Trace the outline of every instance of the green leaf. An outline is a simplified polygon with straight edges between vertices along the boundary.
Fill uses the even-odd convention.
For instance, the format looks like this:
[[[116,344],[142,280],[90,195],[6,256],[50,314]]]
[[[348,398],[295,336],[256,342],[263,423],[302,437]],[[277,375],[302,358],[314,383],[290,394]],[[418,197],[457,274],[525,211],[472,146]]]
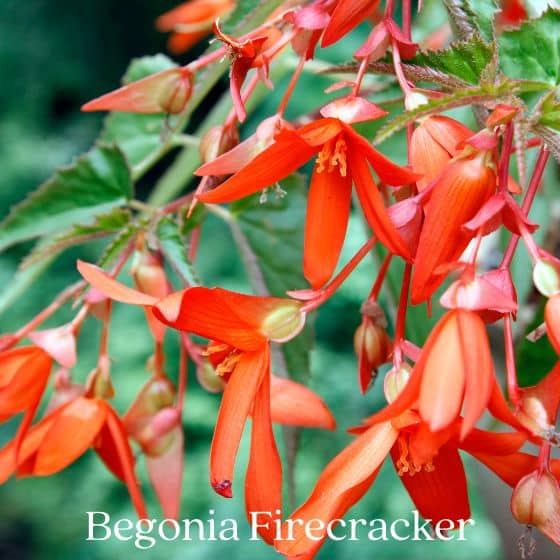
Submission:
[[[129,225],[120,230],[119,232],[105,249],[102,254],[97,263],[99,267],[103,268],[109,265],[116,260],[119,255],[124,251],[127,246],[133,239],[136,234],[147,227],[147,223],[142,224],[142,225],[132,222]]]
[[[123,154],[118,148],[102,145],[98,145],[89,152],[81,156],[71,165],[58,171],[46,182],[19,204],[13,207],[10,213],[0,225],[0,250],[19,242],[65,229],[76,223],[86,223],[97,215],[122,205],[132,197],[132,185],[129,167]]]
[[[34,248],[28,256],[21,262],[21,269],[25,268],[53,254],[57,254],[70,247],[83,244],[91,241],[117,233],[131,222],[131,213],[126,209],[117,208],[111,212],[97,216],[91,225],[75,225],[68,231],[60,235],[56,235],[53,239]]]
[[[101,137],[103,141],[117,144],[126,155],[131,165],[135,166],[159,150],[162,146],[161,136],[164,129],[165,115],[146,115],[134,113],[118,112],[111,112],[106,119]],[[123,85],[133,82],[158,72],[177,66],[172,60],[162,54],[151,56],[146,56],[132,61],[123,78]]]
[[[444,50],[436,51],[419,52],[414,58],[407,62],[409,64],[425,67],[442,72],[446,74],[455,76],[471,84],[479,84],[484,70],[491,62],[493,57],[494,49],[493,45],[485,41],[478,35],[474,34],[469,40],[454,43]]]
[[[560,11],[550,8],[538,18],[529,20],[521,25],[519,29],[504,31],[498,39],[500,65],[503,72],[509,77],[546,82],[553,85],[560,83]]]
[[[247,270],[257,293],[265,292],[277,297],[286,297],[286,291],[306,287],[307,283],[302,273],[303,236],[306,202],[304,181],[300,175],[294,175],[281,182],[281,187],[287,194],[281,198],[270,192],[266,203],[261,203],[259,195],[248,197],[232,205],[234,236],[244,258]],[[309,351],[312,343],[312,326],[310,321],[299,337],[281,347],[290,377],[302,381],[307,381],[310,376]]]
[[[496,14],[499,10],[498,6],[495,0],[466,0],[467,8],[472,15],[474,25],[478,28],[482,36],[489,41],[492,40],[494,34],[493,29],[494,19]]]
[[[179,225],[175,221],[168,217],[164,217],[159,222],[156,229],[157,240],[164,258],[187,286],[199,285],[200,282],[192,264],[187,255],[188,246],[181,235]]]
[[[560,101],[559,92],[555,91],[543,97],[540,107],[540,114],[539,123],[555,130],[560,131]]]

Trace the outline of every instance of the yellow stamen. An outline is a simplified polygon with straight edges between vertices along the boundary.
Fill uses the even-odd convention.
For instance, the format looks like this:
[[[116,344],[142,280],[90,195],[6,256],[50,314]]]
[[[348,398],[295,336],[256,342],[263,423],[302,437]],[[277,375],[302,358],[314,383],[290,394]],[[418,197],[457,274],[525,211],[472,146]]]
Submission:
[[[333,140],[330,140],[324,144],[322,149],[319,153],[317,159],[317,165],[316,172],[319,173],[326,171],[330,173],[337,167],[341,177],[346,177],[347,173],[347,161],[346,159],[347,145],[345,141],[341,136],[335,140],[333,148]]]
[[[398,475],[402,477],[406,473],[413,476],[423,470],[426,472],[433,472],[435,469],[432,459],[423,464],[416,464],[409,453],[409,436],[402,433],[398,440],[399,450],[399,457],[396,464]]]

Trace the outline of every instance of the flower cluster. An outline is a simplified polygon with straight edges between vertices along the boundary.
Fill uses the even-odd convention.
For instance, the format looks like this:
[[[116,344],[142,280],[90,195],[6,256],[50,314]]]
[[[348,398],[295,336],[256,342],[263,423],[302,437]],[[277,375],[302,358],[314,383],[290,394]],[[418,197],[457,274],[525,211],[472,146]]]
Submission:
[[[173,32],[168,47],[179,54],[213,31],[215,47],[184,66],[168,69],[131,83],[87,103],[82,109],[183,115],[208,67],[228,59],[231,110],[222,124],[207,131],[201,141],[197,188],[153,213],[154,219],[179,213],[188,222],[199,204],[220,215],[220,205],[279,188],[279,183],[311,161],[301,267],[310,287],[296,286],[286,294],[250,295],[188,283],[176,291],[165,268],[166,253],[150,242],[150,224],[125,247],[111,271],[80,261],[77,268],[85,280],[67,290],[27,325],[0,340],[0,417],[4,422],[19,413],[25,413],[14,440],[0,451],[0,481],[11,476],[44,476],[60,471],[92,447],[113,474],[126,483],[139,517],[148,516],[135,472],[134,444],[146,458],[147,471],[165,516],[175,519],[179,513],[184,445],[182,418],[188,360],[196,365],[198,380],[208,392],[223,392],[210,450],[210,484],[218,494],[231,499],[236,458],[245,423],[251,418],[250,458],[245,476],[246,512],[274,512],[270,525],[259,527],[261,538],[288,557],[312,558],[327,536],[326,527],[341,516],[369,490],[388,455],[419,513],[434,522],[449,518],[455,527],[470,515],[466,473],[459,451],[467,452],[512,488],[511,513],[521,525],[534,526],[560,545],[560,460],[550,457],[560,438],[555,428],[560,400],[560,362],[536,385],[522,388],[518,382],[513,324],[521,305],[511,271],[520,240],[532,258],[534,287],[546,298],[545,323],[534,336],[546,335],[560,356],[560,260],[537,244],[533,235],[539,226],[527,217],[543,181],[550,150],[537,138],[514,141],[523,107],[513,99],[473,99],[482,115],[475,130],[437,110],[417,111],[446,93],[418,88],[402,60],[414,58],[420,46],[411,39],[411,0],[403,0],[402,25],[398,25],[394,1],[322,0],[283,3],[261,25],[237,38],[225,32],[220,20],[236,9],[234,0],[192,0],[159,17],[157,28]],[[335,420],[319,395],[275,371],[274,353],[304,329],[308,315],[323,306],[370,251],[381,256],[354,338],[360,392],[366,394],[383,365],[386,406],[349,431],[356,438],[325,467],[308,499],[294,512],[286,512],[282,502],[283,476],[273,423],[334,430]],[[108,348],[109,325],[113,301],[143,307],[154,344],[148,379],[127,412],[121,415],[108,403],[114,392]],[[317,112],[290,122],[283,115],[300,78],[318,50],[335,44],[362,22],[371,23],[371,33],[355,53],[355,79],[334,84],[329,91],[349,89],[346,94],[317,108]],[[399,164],[377,149],[363,130],[387,115],[363,83],[371,63],[391,67],[411,116],[406,125],[407,163]],[[256,132],[241,141],[238,127],[246,118],[250,100],[260,82],[271,88],[273,63],[289,50],[297,56],[297,64],[276,112],[257,126]],[[103,323],[98,362],[84,383],[73,383],[70,372],[77,360],[76,344],[83,321],[91,315]],[[425,340],[412,342],[407,335],[408,309],[426,303],[429,316],[435,301],[445,310]],[[353,205],[370,232],[368,242],[339,270],[339,263]],[[293,539],[275,539],[275,522],[294,529],[289,519],[322,519],[325,534],[311,540],[302,528]],[[178,388],[165,372],[164,339],[169,328],[180,332]],[[510,175],[512,156],[533,146],[539,150],[529,181]],[[401,283],[393,319],[388,323],[382,295],[390,270],[399,270]],[[72,322],[42,331],[37,328],[71,298],[80,303]],[[488,329],[503,333],[506,395],[502,390]],[[505,2],[496,27],[516,25],[528,16],[521,2]],[[483,247],[499,231],[507,240],[500,261],[488,266]],[[54,388],[42,420],[33,423],[50,377]],[[487,412],[503,425],[499,432],[479,427]],[[201,227],[194,225],[187,250],[194,259]],[[129,260],[134,288],[116,279]],[[424,47],[438,42],[431,36]],[[536,452],[520,451],[524,444]]]

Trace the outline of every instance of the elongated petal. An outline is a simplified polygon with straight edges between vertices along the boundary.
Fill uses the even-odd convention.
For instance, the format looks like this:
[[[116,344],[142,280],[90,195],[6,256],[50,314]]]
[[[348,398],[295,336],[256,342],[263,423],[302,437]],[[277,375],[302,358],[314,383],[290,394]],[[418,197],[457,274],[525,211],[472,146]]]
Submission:
[[[142,113],[146,114],[155,113],[178,113],[182,111],[190,97],[192,90],[192,76],[188,70],[183,68],[170,68],[127,85],[99,97],[82,106],[82,111],[118,111]]]
[[[459,520],[465,520],[470,518],[470,509],[467,488],[467,483],[463,464],[456,448],[450,444],[442,446],[438,453],[433,459],[433,470],[429,472],[423,470],[412,475],[405,473],[401,477],[401,481],[407,490],[419,513],[426,519],[431,519],[433,526],[443,519],[448,519],[455,523],[453,529],[458,526]],[[391,453],[395,465],[399,457],[398,450],[395,445]]]
[[[304,257],[303,267],[305,276],[314,289],[319,289],[330,279],[337,265],[344,241],[350,212],[352,180],[350,175],[343,176],[336,170],[329,172],[325,170],[319,174],[316,167],[312,176],[308,199],[307,213],[305,226]]]
[[[470,453],[491,453],[495,455],[509,455],[515,453],[527,440],[527,434],[523,432],[491,432],[474,428],[460,443],[460,447]]]
[[[210,457],[210,478],[212,486],[216,492],[226,497],[232,497],[232,484],[235,461],[244,426],[253,404],[256,393],[264,377],[269,374],[269,350],[266,346],[262,351],[243,353],[228,382],[224,391],[212,442]]]
[[[360,152],[362,157],[365,157],[378,176],[381,181],[388,185],[399,186],[415,182],[420,176],[408,168],[400,166],[392,161],[374,148],[366,139],[357,133],[349,126],[345,126],[344,129],[347,138],[354,148],[353,152]]]
[[[369,224],[381,243],[387,247],[390,251],[406,259],[410,258],[410,251],[407,245],[390,219],[388,213],[378,189],[372,177],[367,164],[362,155],[350,144],[348,154],[349,164],[352,176],[360,202],[366,218]]]
[[[178,519],[179,515],[181,500],[181,490],[184,467],[184,443],[183,430],[181,426],[177,426],[168,435],[171,439],[171,444],[160,456],[146,456],[146,464],[149,476],[161,506],[162,512],[165,518],[174,519]]]
[[[266,338],[258,332],[259,320],[267,310],[271,310],[270,303],[275,299],[238,294],[217,288],[211,288],[195,287],[173,294],[162,300],[153,308],[155,316],[164,323],[178,330],[189,332],[214,340],[222,342],[243,350],[255,350],[260,347],[266,342]]]
[[[171,10],[163,14],[156,19],[156,26],[159,31],[172,31],[182,25],[203,22],[209,22],[209,26],[212,21],[221,15],[232,9],[235,4],[232,0],[192,0],[182,3]]]
[[[308,161],[320,149],[311,147],[294,132],[285,130],[278,140],[257,156],[237,173],[214,190],[198,195],[200,200],[207,203],[219,203],[230,202],[247,196],[272,185],[288,176]]]
[[[472,452],[467,449],[465,450],[488,468],[502,480],[511,487],[514,488],[522,478],[532,471],[537,467],[538,457],[526,453],[518,452],[508,455],[496,455],[489,453]]]
[[[373,481],[377,472],[396,440],[398,432],[387,422],[369,428],[333,459],[327,466],[321,475],[312,493],[305,503],[292,514],[291,518],[302,520],[304,525],[311,519],[321,519],[325,525],[342,514],[365,493]],[[292,557],[308,554],[321,545],[308,538],[303,527],[297,524],[290,533],[294,540],[286,540],[288,527],[285,523],[283,529],[283,540],[276,544],[277,550],[283,554]]]
[[[444,280],[448,272],[435,272],[440,266],[456,261],[466,248],[470,240],[475,235],[462,229],[462,225],[473,217],[492,194],[496,186],[495,172],[486,166],[480,155],[471,160],[458,160],[448,164],[433,188],[430,200],[426,208],[426,215],[420,236],[415,261],[415,267],[411,287],[411,302],[416,305],[429,298]]]
[[[270,405],[272,422],[280,424],[320,428],[334,430],[336,426],[336,422],[331,412],[321,398],[315,393],[305,386],[288,379],[272,376],[271,381],[271,400]]]
[[[79,272],[89,284],[113,300],[129,304],[146,306],[150,306],[156,304],[158,299],[149,295],[129,287],[113,279],[110,275],[100,268],[94,265],[78,260],[77,267]]]
[[[461,430],[463,437],[470,431],[486,407],[493,387],[493,368],[488,339],[484,323],[476,313],[461,309],[457,309],[445,315],[432,332],[426,343],[420,359],[415,367],[422,370],[423,376],[419,402],[420,415],[430,426],[433,431],[440,430],[450,425],[458,416],[465,396],[465,417]]]
[[[134,471],[134,457],[127,438],[126,432],[118,416],[110,406],[106,405],[107,412],[106,417],[107,426],[113,440],[113,444],[120,459],[125,482],[127,486],[131,499],[133,505],[140,520],[148,517],[144,501]]]
[[[379,0],[339,0],[333,12],[329,23],[325,31],[322,42],[322,48],[326,47],[336,42],[364,20],[375,12],[379,4]]]
[[[258,528],[260,536],[269,544],[273,544],[275,533],[274,521],[282,519],[282,466],[272,429],[270,403],[271,399],[270,388],[270,375],[265,375],[255,396],[252,421],[251,444],[250,458],[245,479],[245,496],[247,516],[251,522],[253,512],[265,512],[270,513],[262,522],[269,523],[267,527]]]
[[[73,401],[58,414],[55,421],[44,438],[38,451],[33,473],[38,476],[44,476],[53,474],[65,468],[79,457],[92,445],[94,440],[99,433],[105,421],[107,414],[107,407],[103,401],[81,397]]]
[[[254,157],[260,152],[259,147],[260,141],[256,135],[253,135],[248,138],[230,150],[224,153],[215,159],[206,163],[197,169],[195,174],[201,176],[207,176],[212,175],[217,176],[234,174],[249,164]]]
[[[455,156],[460,151],[462,143],[474,134],[472,130],[455,119],[440,115],[429,117],[422,122],[421,127],[429,133],[435,142],[439,143],[441,147],[445,149],[451,156]]]
[[[125,482],[125,475],[122,462],[119,456],[119,452],[112,437],[111,432],[105,423],[99,434],[95,441],[95,450],[97,454],[107,468],[115,477],[124,482]],[[130,460],[134,462],[132,455],[131,455]]]

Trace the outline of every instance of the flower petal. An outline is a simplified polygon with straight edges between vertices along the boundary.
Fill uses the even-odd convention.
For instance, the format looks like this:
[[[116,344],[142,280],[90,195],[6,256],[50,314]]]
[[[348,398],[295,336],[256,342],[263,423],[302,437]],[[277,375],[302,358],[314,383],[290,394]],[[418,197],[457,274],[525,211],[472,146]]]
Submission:
[[[83,454],[93,443],[105,422],[107,414],[107,407],[104,401],[81,397],[73,401],[56,415],[56,419],[39,447],[33,471],[33,475],[42,476],[51,475],[65,468]]]
[[[197,197],[205,203],[221,203],[234,201],[264,189],[285,178],[306,163],[319,150],[308,145],[295,131],[283,131],[276,141],[258,155],[248,164],[214,190],[202,194]]]
[[[266,342],[266,337],[261,334],[258,329],[264,316],[280,302],[285,301],[280,299],[244,295],[217,288],[194,287],[171,295],[161,301],[153,308],[155,316],[164,323],[176,329],[228,344],[242,350],[256,350]]]
[[[275,533],[275,522],[282,519],[282,465],[272,430],[271,415],[271,394],[270,375],[265,375],[255,396],[252,419],[251,445],[250,456],[245,482],[245,496],[247,516],[251,522],[253,512],[267,512],[266,521],[268,527],[259,527],[258,531],[263,540],[269,544],[273,544]]]
[[[350,144],[348,152],[349,166],[359,199],[367,221],[381,243],[387,247],[390,251],[406,259],[410,259],[410,251],[407,245],[390,219],[380,193],[371,175],[366,161],[361,154]]]
[[[470,510],[465,471],[457,449],[450,443],[440,448],[439,453],[432,459],[434,470],[429,472],[423,470],[412,475],[405,473],[401,477],[401,481],[407,490],[419,513],[426,519],[430,519],[433,527],[441,520],[448,519],[454,522],[453,528],[457,528],[459,520],[465,520],[470,518]],[[392,458],[395,465],[399,457],[399,449],[395,446],[391,452]]]
[[[373,481],[380,467],[396,440],[398,433],[388,421],[369,428],[333,459],[327,466],[321,475],[312,493],[305,503],[292,514],[291,518],[304,521],[295,525],[289,534],[294,540],[286,540],[290,525],[285,523],[282,529],[283,540],[276,543],[276,547],[279,552],[291,557],[309,554],[320,546],[320,542],[309,539],[304,528],[309,519],[321,519],[325,526],[333,519],[344,514],[367,490]]]
[[[253,405],[255,396],[264,376],[269,375],[270,360],[268,346],[265,346],[263,350],[255,352],[244,352],[231,375],[224,391],[212,442],[210,456],[210,478],[212,486],[216,492],[226,497],[232,497],[232,484],[235,460],[245,423]]]
[[[89,284],[113,300],[129,304],[147,306],[153,306],[159,299],[129,287],[113,279],[110,275],[100,268],[94,265],[78,260],[77,267],[80,273]]]
[[[334,430],[336,426],[336,422],[331,412],[321,398],[315,393],[305,386],[288,379],[272,376],[271,381],[271,400],[270,404],[272,420],[273,423],[298,426],[320,428]]]
[[[321,45],[324,48],[329,46],[336,42],[364,20],[375,12],[379,4],[379,0],[339,0],[333,12],[329,23],[325,30]]]
[[[313,173],[309,190],[305,231],[303,268],[305,276],[314,289],[319,289],[330,279],[337,265],[344,241],[350,212],[352,180],[350,175],[342,176],[337,170],[330,172],[325,170],[319,174],[316,167]]]

